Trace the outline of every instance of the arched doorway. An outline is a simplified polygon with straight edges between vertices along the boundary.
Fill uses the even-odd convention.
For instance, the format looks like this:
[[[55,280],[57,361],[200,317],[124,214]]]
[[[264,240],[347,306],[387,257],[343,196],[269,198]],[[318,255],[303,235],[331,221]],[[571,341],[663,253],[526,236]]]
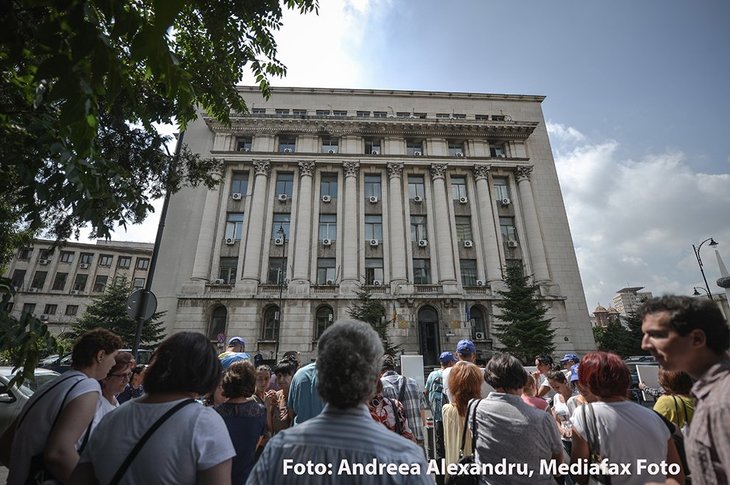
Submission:
[[[424,306],[418,312],[419,347],[421,355],[423,355],[424,365],[431,366],[438,365],[438,356],[440,351],[439,344],[438,315],[437,311],[432,306]]]

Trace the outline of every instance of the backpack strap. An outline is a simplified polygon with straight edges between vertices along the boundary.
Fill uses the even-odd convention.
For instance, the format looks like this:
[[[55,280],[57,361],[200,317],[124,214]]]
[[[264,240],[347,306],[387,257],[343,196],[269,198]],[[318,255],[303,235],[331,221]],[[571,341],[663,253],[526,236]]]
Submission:
[[[114,485],[118,484],[137,455],[148,440],[165,421],[178,411],[184,407],[197,401],[193,399],[186,399],[170,409],[157,420],[146,432],[132,450],[118,469],[109,484]]]
[[[407,381],[407,377],[405,376],[401,376],[401,383],[398,400],[402,403],[404,399]]]
[[[52,390],[59,385],[65,381],[77,376],[71,375],[58,380],[40,395],[25,409],[23,415],[19,419],[16,426],[16,429],[20,427],[21,424],[25,418],[29,413],[34,406],[46,395]]]

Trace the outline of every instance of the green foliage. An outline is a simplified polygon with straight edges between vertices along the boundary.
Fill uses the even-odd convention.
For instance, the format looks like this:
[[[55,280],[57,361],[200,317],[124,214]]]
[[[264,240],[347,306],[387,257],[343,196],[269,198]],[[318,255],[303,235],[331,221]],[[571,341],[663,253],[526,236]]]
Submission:
[[[538,287],[530,283],[529,277],[523,275],[522,267],[518,264],[509,264],[505,271],[505,283],[507,287],[506,291],[497,291],[502,298],[495,306],[501,311],[497,317],[502,323],[495,323],[495,334],[499,339],[503,350],[510,353],[525,363],[529,362],[537,355],[543,353],[550,354],[554,353],[554,330],[550,324],[552,318],[545,318],[548,309],[537,300]]]
[[[593,328],[594,337],[599,350],[614,353],[624,357],[647,354],[641,348],[641,341],[643,337],[641,330],[641,321],[635,313],[631,312],[621,320],[620,319],[610,320],[605,327],[597,326]]]
[[[134,341],[138,324],[136,320],[128,316],[126,302],[133,289],[125,277],[114,278],[113,283],[107,287],[104,293],[94,298],[92,303],[85,312],[73,325],[73,334],[79,335],[88,330],[98,327],[106,328],[120,336],[124,341],[126,347],[132,348]],[[141,336],[141,347],[155,347],[164,337],[164,328],[163,323],[160,319],[165,312],[157,312],[144,324]]]
[[[348,313],[351,318],[365,322],[371,325],[374,330],[378,333],[384,348],[385,354],[396,356],[401,350],[401,345],[391,345],[387,330],[392,321],[385,319],[386,309],[382,302],[372,299],[372,294],[366,289],[360,288],[356,291],[357,299],[348,309]]]

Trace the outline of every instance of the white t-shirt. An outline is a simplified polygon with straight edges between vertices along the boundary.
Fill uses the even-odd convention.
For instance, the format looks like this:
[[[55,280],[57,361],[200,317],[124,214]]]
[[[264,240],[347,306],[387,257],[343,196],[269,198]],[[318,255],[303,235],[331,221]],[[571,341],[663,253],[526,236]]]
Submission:
[[[537,387],[538,389],[538,395],[541,388],[545,387],[549,390],[544,394],[541,396],[537,396],[546,400],[551,399],[555,396],[556,392],[552,389],[549,383],[547,376],[542,373],[539,378],[539,382]]]
[[[206,470],[231,458],[236,454],[223,419],[217,412],[198,403],[192,403],[180,409],[159,427],[146,443],[121,479],[120,484],[176,484],[183,485],[196,483],[198,471]],[[103,418],[80,459],[80,463],[92,462],[95,475],[100,483],[109,483],[124,460],[149,428],[164,414],[182,400],[160,403],[141,403],[136,399],[123,404]]]
[[[670,437],[669,431],[661,419],[654,411],[630,401],[618,402],[596,402],[590,404],[594,411],[602,457],[608,458],[611,463],[630,463],[631,476],[625,475],[611,476],[613,485],[639,485],[649,482],[665,482],[664,475],[651,475],[644,469],[640,475],[637,466],[637,458],[646,459],[648,464],[659,464],[667,457],[667,444]],[[590,417],[588,405],[581,405],[574,413],[571,419],[573,426],[573,432],[578,432],[582,438],[586,440],[586,426],[583,410],[586,410],[585,416]]]
[[[94,391],[101,399],[101,390],[98,381],[79,371],[71,370],[40,387],[24,407],[20,415],[22,421],[16,430],[12,446],[10,462],[10,470],[7,483],[11,485],[21,485],[25,482],[31,458],[43,451],[55,420],[61,409],[62,403],[64,408],[77,397]],[[77,441],[77,448],[82,444],[84,432]],[[60,380],[64,381],[56,385]]]
[[[443,392],[448,398],[450,403],[452,400],[451,395],[449,389],[448,382],[448,378],[450,374],[452,367],[449,367],[443,370],[442,375]],[[484,370],[483,368],[479,368],[482,373],[482,378],[480,396],[482,398],[486,398],[490,392],[494,391],[494,388],[485,381],[483,376]]]

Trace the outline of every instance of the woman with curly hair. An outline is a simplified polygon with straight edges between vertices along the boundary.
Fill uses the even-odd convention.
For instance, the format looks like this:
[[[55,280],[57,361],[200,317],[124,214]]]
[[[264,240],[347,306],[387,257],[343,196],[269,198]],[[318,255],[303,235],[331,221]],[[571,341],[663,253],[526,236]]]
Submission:
[[[473,399],[479,399],[481,395],[481,386],[484,379],[483,371],[473,363],[465,361],[460,361],[453,366],[450,375],[450,390],[452,397],[452,402],[444,405],[442,409],[444,432],[445,456],[446,464],[456,463],[459,459],[459,454],[469,402]],[[464,456],[472,455],[472,432],[467,428],[467,435],[464,441]]]

